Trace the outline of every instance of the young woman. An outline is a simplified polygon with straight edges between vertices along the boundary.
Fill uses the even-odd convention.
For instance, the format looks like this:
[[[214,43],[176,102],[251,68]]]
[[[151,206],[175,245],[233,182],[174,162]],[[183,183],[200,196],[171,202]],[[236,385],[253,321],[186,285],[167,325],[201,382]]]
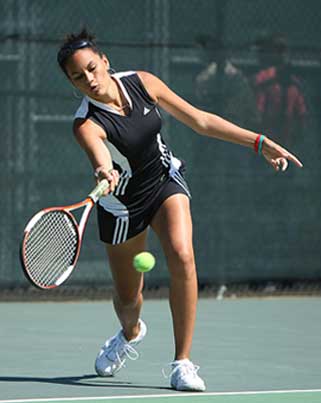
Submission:
[[[190,360],[190,355],[196,312],[198,286],[192,241],[192,224],[190,210],[190,193],[183,174],[184,167],[181,161],[173,155],[161,136],[161,118],[157,108],[161,108],[198,133],[253,148],[265,157],[275,170],[286,169],[289,160],[301,168],[301,162],[292,154],[266,137],[241,128],[217,116],[195,108],[173,92],[158,78],[147,72],[136,72],[110,73],[108,58],[98,48],[92,36],[85,30],[77,34],[70,34],[58,52],[58,63],[72,84],[85,95],[75,116],[74,127],[75,137],[89,157],[97,180],[108,179],[111,191],[98,202],[98,220],[101,239],[106,245],[115,288],[113,302],[122,330],[105,342],[96,359],[95,367],[99,376],[112,376],[121,369],[126,359],[139,357],[135,347],[146,335],[146,326],[140,317],[142,302],[143,275],[133,269],[132,262],[134,256],[145,249],[148,226],[152,228],[159,238],[167,260],[170,276],[170,304],[172,315],[175,343],[175,356],[171,366],[170,383],[175,390],[205,391],[205,384],[197,373],[198,369]]]

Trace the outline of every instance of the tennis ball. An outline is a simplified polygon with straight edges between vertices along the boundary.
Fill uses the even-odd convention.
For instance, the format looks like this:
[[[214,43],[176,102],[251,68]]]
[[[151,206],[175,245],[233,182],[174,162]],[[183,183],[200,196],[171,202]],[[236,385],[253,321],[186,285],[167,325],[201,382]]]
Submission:
[[[147,272],[153,269],[153,268],[155,264],[155,259],[153,255],[151,253],[147,252],[141,252],[134,257],[133,261],[133,265],[135,269],[139,272]]]

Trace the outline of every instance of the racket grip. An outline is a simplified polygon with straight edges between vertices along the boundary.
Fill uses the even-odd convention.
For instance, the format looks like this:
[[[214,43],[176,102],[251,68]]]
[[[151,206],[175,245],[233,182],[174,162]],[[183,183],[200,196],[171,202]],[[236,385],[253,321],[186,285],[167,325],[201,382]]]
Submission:
[[[88,196],[89,197],[93,200],[94,203],[96,203],[103,194],[109,187],[109,182],[106,180],[108,179],[102,179],[97,185],[91,192]]]

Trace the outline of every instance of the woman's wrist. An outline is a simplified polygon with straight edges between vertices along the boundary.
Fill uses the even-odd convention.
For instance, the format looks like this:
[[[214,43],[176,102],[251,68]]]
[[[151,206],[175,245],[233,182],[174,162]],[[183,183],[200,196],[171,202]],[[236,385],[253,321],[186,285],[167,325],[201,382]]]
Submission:
[[[262,153],[263,146],[264,140],[266,137],[265,135],[260,134],[256,137],[254,145],[254,151],[259,155],[263,154]]]
[[[105,175],[112,172],[113,170],[114,169],[109,167],[103,166],[99,166],[95,169],[94,173],[94,177],[97,179],[102,179],[100,178],[105,177]]]

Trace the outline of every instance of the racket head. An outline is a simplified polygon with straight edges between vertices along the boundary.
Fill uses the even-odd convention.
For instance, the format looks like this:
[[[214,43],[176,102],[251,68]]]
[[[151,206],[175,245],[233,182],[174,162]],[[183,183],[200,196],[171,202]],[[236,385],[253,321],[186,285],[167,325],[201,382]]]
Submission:
[[[41,211],[31,218],[26,227],[21,245],[20,256],[24,272],[33,285],[41,289],[52,289],[58,287],[68,279],[71,274],[76,263],[79,255],[81,243],[81,237],[76,219],[70,212],[61,208],[50,208]]]

